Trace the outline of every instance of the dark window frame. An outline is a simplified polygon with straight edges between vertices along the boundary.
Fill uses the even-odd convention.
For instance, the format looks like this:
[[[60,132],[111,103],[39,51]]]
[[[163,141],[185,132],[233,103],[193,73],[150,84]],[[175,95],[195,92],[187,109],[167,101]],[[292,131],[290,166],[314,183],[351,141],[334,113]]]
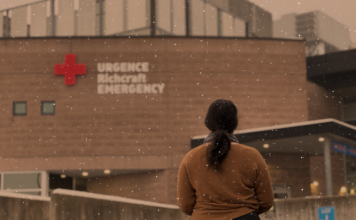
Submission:
[[[13,116],[26,116],[27,114],[27,101],[14,101],[13,104]],[[25,113],[23,114],[16,114],[15,112],[15,108],[16,104],[18,104],[19,103],[24,103],[25,105]]]
[[[41,115],[55,115],[55,101],[41,101]],[[53,107],[53,113],[44,113],[44,103],[53,103],[54,104]]]

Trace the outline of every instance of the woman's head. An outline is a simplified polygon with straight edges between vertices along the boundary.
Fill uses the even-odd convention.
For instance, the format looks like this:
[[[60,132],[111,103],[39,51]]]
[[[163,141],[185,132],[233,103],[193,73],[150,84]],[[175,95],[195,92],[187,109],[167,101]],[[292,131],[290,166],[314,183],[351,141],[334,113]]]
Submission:
[[[236,128],[238,124],[237,111],[237,109],[233,102],[229,100],[219,99],[218,99],[211,104],[208,110],[205,120],[205,124],[208,129],[213,132],[214,132],[219,129],[222,129],[229,133],[232,133]]]
[[[226,157],[229,150],[231,146],[231,141],[229,135],[231,133],[235,130],[238,124],[237,109],[235,105],[229,100],[220,99],[213,102],[210,106],[207,113],[205,120],[205,124],[208,129],[213,132],[213,138],[211,142],[208,147],[207,156],[207,161],[210,166],[214,166],[218,171],[221,167],[222,161]]]

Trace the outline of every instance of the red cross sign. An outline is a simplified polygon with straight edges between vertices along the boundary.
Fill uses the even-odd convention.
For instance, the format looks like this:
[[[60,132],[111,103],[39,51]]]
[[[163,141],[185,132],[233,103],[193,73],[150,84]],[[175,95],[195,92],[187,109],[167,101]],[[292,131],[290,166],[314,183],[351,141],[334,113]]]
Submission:
[[[84,64],[76,64],[76,55],[74,54],[66,54],[65,57],[65,63],[63,64],[55,64],[54,69],[54,74],[57,75],[64,75],[65,77],[65,85],[75,85],[76,81],[76,75],[85,75],[86,73],[86,65]]]

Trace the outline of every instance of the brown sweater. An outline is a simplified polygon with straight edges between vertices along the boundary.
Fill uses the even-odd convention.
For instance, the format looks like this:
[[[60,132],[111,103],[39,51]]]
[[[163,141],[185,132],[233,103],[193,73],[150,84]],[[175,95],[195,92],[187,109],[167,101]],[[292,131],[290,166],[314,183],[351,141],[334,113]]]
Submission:
[[[178,174],[178,205],[183,212],[191,216],[191,220],[230,220],[255,211],[260,214],[269,210],[273,203],[273,192],[270,178],[267,166],[261,155],[256,149],[236,143],[231,143],[231,147],[226,157],[222,163],[222,167],[221,171],[216,171],[214,167],[207,166],[207,144],[204,144],[188,152],[181,163]]]

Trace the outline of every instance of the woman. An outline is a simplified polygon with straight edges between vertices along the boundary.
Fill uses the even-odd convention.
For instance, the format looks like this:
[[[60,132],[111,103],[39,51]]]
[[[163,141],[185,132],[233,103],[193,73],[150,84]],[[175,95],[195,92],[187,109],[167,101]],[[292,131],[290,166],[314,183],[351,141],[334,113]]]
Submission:
[[[266,163],[259,152],[253,148],[239,144],[233,133],[236,128],[238,123],[236,106],[230,101],[220,99],[213,102],[209,108],[205,120],[205,125],[211,132],[207,137],[202,145],[191,150],[184,158],[180,166],[178,174],[178,205],[183,212],[191,216],[191,220],[259,220],[258,214],[264,213],[270,209],[273,203],[273,192],[270,178]]]

